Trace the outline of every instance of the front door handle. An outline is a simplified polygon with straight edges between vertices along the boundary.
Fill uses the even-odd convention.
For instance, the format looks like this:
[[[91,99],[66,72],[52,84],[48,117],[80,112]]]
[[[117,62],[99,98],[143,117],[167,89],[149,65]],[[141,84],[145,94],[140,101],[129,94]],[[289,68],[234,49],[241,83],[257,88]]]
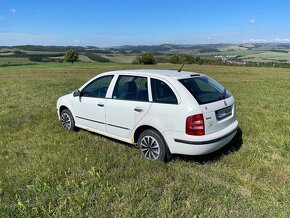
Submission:
[[[97,106],[102,107],[104,107],[104,104],[102,103],[98,103]]]
[[[133,109],[135,110],[134,111],[138,112],[142,112],[144,110],[141,108],[137,107]]]

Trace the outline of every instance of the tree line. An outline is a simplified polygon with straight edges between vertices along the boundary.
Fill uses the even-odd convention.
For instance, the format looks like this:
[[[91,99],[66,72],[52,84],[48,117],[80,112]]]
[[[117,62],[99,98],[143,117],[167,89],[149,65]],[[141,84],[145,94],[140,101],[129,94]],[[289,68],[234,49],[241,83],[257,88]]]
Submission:
[[[210,65],[217,65],[238,66],[259,67],[273,67],[290,68],[290,64],[288,63],[272,62],[246,62],[242,63],[234,62],[226,62],[219,59],[212,59],[203,57],[184,54],[177,55],[173,55],[166,58],[158,56],[159,57],[153,57],[155,56],[151,53],[143,53],[142,55],[138,55],[132,63],[135,64],[146,64],[144,65],[151,64],[163,63],[182,64],[189,64]]]

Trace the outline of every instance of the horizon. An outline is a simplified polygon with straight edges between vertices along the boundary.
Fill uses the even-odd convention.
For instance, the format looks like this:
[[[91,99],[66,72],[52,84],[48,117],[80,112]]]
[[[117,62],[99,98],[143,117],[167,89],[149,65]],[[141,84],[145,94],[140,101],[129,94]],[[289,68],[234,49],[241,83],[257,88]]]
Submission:
[[[206,46],[229,45],[244,45],[248,44],[259,45],[267,44],[278,45],[276,44],[290,45],[290,42],[276,42],[254,43],[244,42],[246,43],[222,43],[202,44],[177,44],[172,43],[152,44],[144,44],[130,45],[130,44],[114,46],[106,46],[106,47],[90,45],[57,45],[51,44],[51,45],[31,44],[25,44],[13,45],[9,46],[3,45],[0,44],[0,47],[16,47],[27,46],[31,46],[56,47],[84,47],[84,48],[88,47],[103,48],[101,49],[112,48],[125,47],[130,46],[134,47],[143,46],[149,46],[147,47],[156,46],[168,45],[181,46],[189,46],[187,47],[196,46]]]
[[[290,2],[283,0],[268,0],[261,3],[248,0],[234,4],[227,0],[217,2],[213,0],[209,0],[202,2],[192,2],[188,0],[179,1],[175,0],[167,1],[163,0],[157,1],[149,0],[144,3],[131,0],[123,1],[112,0],[104,2],[94,2],[86,0],[81,2],[75,1],[70,4],[53,0],[49,2],[41,2],[34,0],[29,1],[29,3],[18,0],[13,1],[4,0],[0,1],[0,46],[34,45],[53,46],[93,46],[102,48],[129,45],[145,45],[149,46],[166,44],[185,45],[235,44],[254,43],[290,43],[290,29],[288,25],[290,18],[288,11]]]

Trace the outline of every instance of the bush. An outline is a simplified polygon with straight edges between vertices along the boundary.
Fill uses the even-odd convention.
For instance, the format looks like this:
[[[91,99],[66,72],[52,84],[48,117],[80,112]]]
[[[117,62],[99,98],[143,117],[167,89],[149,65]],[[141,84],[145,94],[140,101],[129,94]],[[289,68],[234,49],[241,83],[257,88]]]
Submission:
[[[153,54],[149,53],[145,53],[140,56],[137,56],[135,60],[134,59],[133,63],[138,64],[142,64],[149,65],[156,64],[156,61]]]
[[[31,61],[38,62],[42,62],[43,58],[42,56],[34,55],[35,56],[30,56],[27,58]]]
[[[179,64],[180,63],[179,58],[179,56],[175,55],[171,57],[169,61],[171,63],[175,64]]]

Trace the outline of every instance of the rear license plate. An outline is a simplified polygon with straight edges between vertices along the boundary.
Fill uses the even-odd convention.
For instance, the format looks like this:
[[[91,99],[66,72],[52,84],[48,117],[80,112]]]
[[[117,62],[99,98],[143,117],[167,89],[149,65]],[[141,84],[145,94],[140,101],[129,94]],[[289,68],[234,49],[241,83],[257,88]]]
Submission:
[[[232,115],[232,106],[230,106],[219,110],[214,113],[216,113],[216,117],[218,121],[219,121],[227,117]]]

